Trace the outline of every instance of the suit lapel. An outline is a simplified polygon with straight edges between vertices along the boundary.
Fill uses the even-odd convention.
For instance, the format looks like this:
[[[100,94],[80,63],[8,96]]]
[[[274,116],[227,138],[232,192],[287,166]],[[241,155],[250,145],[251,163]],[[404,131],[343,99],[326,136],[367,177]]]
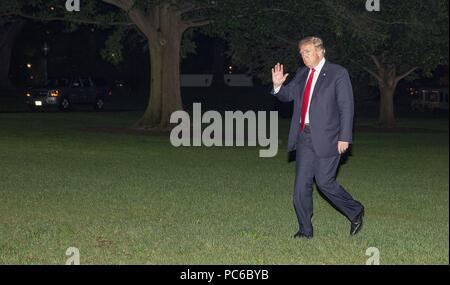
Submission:
[[[314,88],[312,96],[311,101],[315,99],[316,96],[317,98],[317,94],[320,89],[321,86],[326,77],[327,71],[327,60],[322,68],[315,85]]]

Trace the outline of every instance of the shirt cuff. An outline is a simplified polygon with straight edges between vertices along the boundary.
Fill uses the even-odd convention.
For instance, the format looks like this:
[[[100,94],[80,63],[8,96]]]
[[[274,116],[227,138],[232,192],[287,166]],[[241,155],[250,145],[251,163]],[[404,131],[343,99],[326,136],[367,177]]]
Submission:
[[[281,87],[280,85],[279,87],[275,88],[274,86],[274,94],[276,94],[280,91]]]

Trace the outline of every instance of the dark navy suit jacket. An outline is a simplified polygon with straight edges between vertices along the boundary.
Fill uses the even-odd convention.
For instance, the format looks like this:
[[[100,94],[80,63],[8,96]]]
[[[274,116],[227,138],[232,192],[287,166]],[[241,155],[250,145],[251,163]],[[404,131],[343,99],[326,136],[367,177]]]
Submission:
[[[354,110],[354,103],[352,87],[348,72],[344,67],[325,61],[314,88],[309,109],[309,122],[313,146],[316,153],[319,157],[327,157],[339,155],[337,145],[338,141],[342,141],[352,143],[352,134]],[[281,101],[286,102],[294,101],[294,109],[290,129],[288,143],[288,151],[292,151],[296,150],[297,140],[300,129],[300,113],[304,90],[309,72],[309,68],[305,67],[300,67],[297,71],[294,79],[290,81],[288,85],[283,85],[277,94],[274,94],[273,88],[271,93]]]

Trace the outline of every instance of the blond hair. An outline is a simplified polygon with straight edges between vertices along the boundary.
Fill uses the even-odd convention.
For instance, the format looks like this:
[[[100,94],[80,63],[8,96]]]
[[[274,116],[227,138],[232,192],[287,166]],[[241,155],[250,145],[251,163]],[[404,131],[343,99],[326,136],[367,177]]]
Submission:
[[[325,55],[325,50],[324,46],[323,41],[320,37],[314,36],[308,36],[310,37],[306,37],[299,41],[299,47],[300,47],[306,44],[313,44],[315,48],[320,50],[322,51],[322,55]]]

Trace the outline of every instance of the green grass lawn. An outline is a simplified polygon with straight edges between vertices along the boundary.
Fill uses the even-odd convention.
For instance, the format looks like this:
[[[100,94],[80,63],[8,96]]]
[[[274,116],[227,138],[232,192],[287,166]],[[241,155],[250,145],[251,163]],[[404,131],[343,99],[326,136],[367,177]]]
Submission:
[[[67,247],[79,247],[82,264],[365,264],[368,257],[364,254],[369,246],[380,249],[380,264],[449,264],[449,163],[448,120],[420,121],[420,127],[443,129],[445,133],[421,134],[395,134],[355,133],[353,154],[339,171],[338,181],[358,200],[366,206],[365,226],[357,236],[349,237],[349,222],[314,191],[314,238],[310,240],[292,240],[297,227],[292,201],[295,164],[286,162],[287,121],[280,121],[280,138],[283,142],[275,158],[258,158],[259,147],[210,148],[203,147],[173,148],[166,137],[137,136],[116,134],[81,132],[78,128],[107,126],[116,127],[128,126],[141,115],[137,113],[96,113],[92,112],[44,113],[0,113],[0,264],[65,264]],[[401,126],[417,126],[417,121],[398,121]]]

